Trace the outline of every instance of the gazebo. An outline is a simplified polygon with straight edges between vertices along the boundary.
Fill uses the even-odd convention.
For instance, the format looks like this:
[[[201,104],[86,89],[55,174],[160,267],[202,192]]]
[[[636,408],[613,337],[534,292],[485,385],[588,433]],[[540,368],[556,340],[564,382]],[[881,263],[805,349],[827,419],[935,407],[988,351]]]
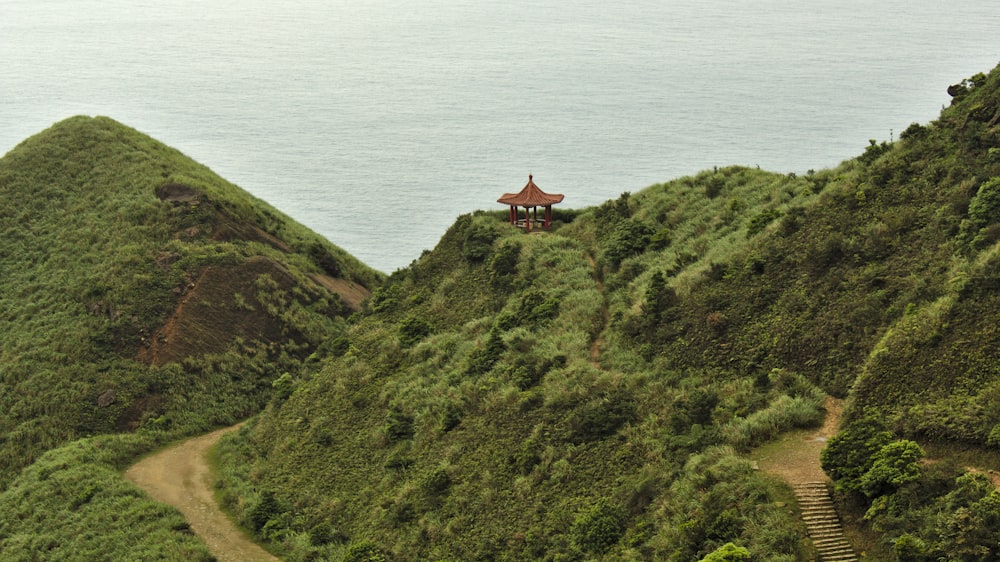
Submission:
[[[533,177],[529,173],[529,181],[519,193],[507,193],[498,199],[498,203],[510,205],[510,224],[525,228],[527,232],[531,231],[532,225],[541,225],[544,229],[548,229],[551,223],[552,217],[551,206],[564,200],[564,194],[547,194],[537,187],[533,181]],[[544,207],[544,217],[540,221],[537,215],[537,207]],[[519,215],[519,207],[525,207],[525,215],[523,221]]]

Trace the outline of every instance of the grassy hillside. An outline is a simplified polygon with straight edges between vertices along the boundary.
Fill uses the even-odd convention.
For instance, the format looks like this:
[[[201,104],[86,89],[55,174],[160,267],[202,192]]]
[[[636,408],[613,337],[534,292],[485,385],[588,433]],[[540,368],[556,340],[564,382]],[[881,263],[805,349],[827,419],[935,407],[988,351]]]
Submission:
[[[718,169],[654,186],[578,213],[566,213],[553,232],[525,236],[491,212],[461,217],[433,251],[389,279],[314,372],[300,374],[255,424],[226,444],[225,498],[246,525],[288,551],[291,559],[589,559],[697,560],[730,542],[747,547],[756,560],[794,560],[809,556],[793,513],[779,507],[781,488],[751,470],[742,453],[787,429],[817,422],[824,392],[849,398],[848,429],[823,460],[861,526],[881,533],[871,545],[883,558],[979,560],[999,553],[991,505],[1000,495],[981,486],[963,496],[962,467],[946,457],[924,472],[913,441],[958,440],[983,452],[998,445],[995,272],[1000,209],[1000,70],[953,86],[954,102],[934,123],[910,126],[897,142],[871,142],[861,155],[834,168],[797,177],[738,167]]]
[[[3,496],[0,549],[10,553],[12,535],[32,532],[36,512],[58,508],[59,493],[24,485],[34,479],[49,487],[61,479],[97,479],[89,484],[59,485],[102,491],[79,501],[86,504],[140,496],[98,469],[75,466],[79,450],[103,446],[112,448],[93,457],[112,469],[154,444],[249,416],[264,406],[274,381],[287,371],[298,371],[306,358],[331,335],[343,329],[344,321],[381,276],[285,216],[171,148],[107,118],[74,117],[22,142],[0,160],[0,412],[0,489],[7,488],[22,469],[48,451],[80,437],[124,432],[121,439],[85,441],[45,457]]]
[[[985,470],[1000,470],[1000,370],[996,356],[1000,242],[1000,68],[950,87],[954,101],[934,123],[912,125],[891,142],[871,141],[861,154],[832,169],[795,176],[739,167],[715,169],[622,195],[594,208],[559,212],[553,230],[527,235],[506,224],[506,211],[460,216],[434,249],[386,280],[184,156],[108,119],[74,118],[30,139],[0,160],[2,324],[0,334],[3,485],[0,501],[0,549],[11,559],[81,559],[110,550],[119,558],[206,559],[207,554],[174,513],[145,501],[116,471],[158,443],[262,410],[263,414],[220,446],[219,495],[240,522],[292,560],[694,560],[747,550],[754,560],[789,561],[814,557],[784,485],[754,470],[745,453],[789,429],[817,424],[827,393],[847,398],[846,426],[822,456],[861,550],[880,560],[993,560],[1000,556],[1000,495]]]

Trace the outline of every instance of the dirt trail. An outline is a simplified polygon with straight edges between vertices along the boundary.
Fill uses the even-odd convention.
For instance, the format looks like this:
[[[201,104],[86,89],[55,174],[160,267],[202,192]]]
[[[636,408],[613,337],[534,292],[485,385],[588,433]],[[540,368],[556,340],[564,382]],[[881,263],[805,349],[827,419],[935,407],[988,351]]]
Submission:
[[[603,334],[607,329],[610,322],[610,313],[601,272],[598,268],[595,258],[588,254],[586,257],[590,265],[594,269],[593,277],[598,290],[602,297],[602,304],[601,308],[602,318],[602,326],[600,331],[592,343],[589,352],[590,361],[597,370],[602,368],[600,360],[601,354],[601,348],[604,342]]]
[[[827,413],[822,427],[814,431],[793,431],[773,445],[763,447],[753,455],[762,470],[781,477],[793,486],[813,482],[822,482],[830,480],[820,466],[820,452],[825,447],[827,440],[836,434],[843,411],[842,401],[828,396],[824,404]]]
[[[212,554],[222,562],[278,561],[278,559],[253,542],[224,514],[216,503],[211,481],[211,473],[208,462],[208,452],[222,435],[237,430],[241,424],[193,438],[159,452],[138,462],[125,472],[125,478],[139,486],[155,499],[173,506],[183,514],[194,532],[206,542]]]

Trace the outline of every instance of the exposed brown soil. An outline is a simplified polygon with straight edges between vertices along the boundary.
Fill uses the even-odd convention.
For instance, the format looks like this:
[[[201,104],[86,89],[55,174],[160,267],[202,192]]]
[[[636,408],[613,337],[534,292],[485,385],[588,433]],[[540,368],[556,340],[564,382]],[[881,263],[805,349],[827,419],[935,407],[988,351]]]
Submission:
[[[828,439],[836,434],[843,411],[842,401],[828,396],[824,404],[826,414],[822,427],[816,430],[791,432],[776,442],[755,451],[754,458],[762,470],[780,477],[793,486],[813,482],[820,482],[830,480],[820,466],[820,453],[825,446]]]
[[[343,302],[351,312],[356,312],[361,310],[361,303],[370,293],[366,288],[354,282],[341,278],[335,278],[328,275],[321,275],[315,274],[310,276],[313,281],[334,293],[339,294]]]
[[[212,490],[212,478],[208,457],[209,451],[222,435],[238,429],[240,424],[187,440],[143,459],[125,471],[125,478],[134,483],[155,499],[173,506],[181,512],[195,533],[204,540],[212,554],[222,562],[247,562],[279,560],[248,538],[219,508]]]
[[[175,310],[163,327],[155,332],[139,354],[139,359],[157,365],[172,361],[180,361],[189,356],[223,352],[238,338],[249,341],[282,341],[282,326],[280,320],[271,316],[256,301],[256,281],[262,275],[268,275],[282,288],[287,290],[295,285],[295,280],[280,263],[266,257],[254,257],[239,265],[206,267],[198,278],[190,281]],[[241,306],[236,299],[238,294],[246,305]]]

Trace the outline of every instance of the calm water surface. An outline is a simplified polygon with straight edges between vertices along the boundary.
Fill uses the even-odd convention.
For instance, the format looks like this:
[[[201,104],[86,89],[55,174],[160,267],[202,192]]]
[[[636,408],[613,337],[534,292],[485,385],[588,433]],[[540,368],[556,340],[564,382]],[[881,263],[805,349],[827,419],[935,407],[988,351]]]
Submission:
[[[457,215],[477,209],[498,209],[496,197],[524,186],[529,171],[543,190],[566,193],[566,206],[582,207],[716,165],[744,164],[786,173],[825,168],[859,154],[870,139],[887,140],[913,122],[930,122],[949,101],[945,87],[1000,63],[1000,11],[995,1],[736,0],[727,2],[593,1],[352,0],[237,1],[0,0],[0,154],[55,122],[76,114],[107,115],[176,147],[384,272],[402,267],[433,246]]]

